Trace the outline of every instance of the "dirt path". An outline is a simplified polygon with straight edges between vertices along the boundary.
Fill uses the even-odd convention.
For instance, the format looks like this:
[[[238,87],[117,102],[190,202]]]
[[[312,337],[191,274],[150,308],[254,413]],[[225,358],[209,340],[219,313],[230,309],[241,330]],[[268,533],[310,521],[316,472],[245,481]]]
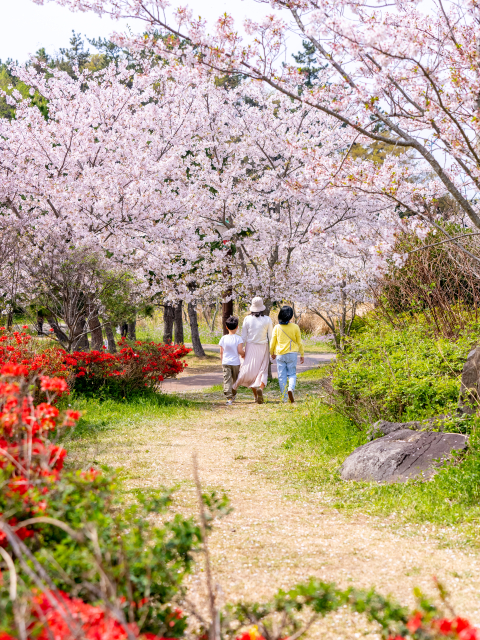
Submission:
[[[195,391],[209,388],[223,383],[223,375],[220,362],[217,367],[210,367],[210,372],[191,375],[188,369],[185,372],[174,379],[167,379],[162,384],[162,391],[169,393],[177,393]],[[331,353],[321,353],[317,354],[311,353],[306,353],[304,364],[298,364],[296,372],[300,373],[330,362],[335,358],[335,354]],[[278,378],[276,361],[272,365],[272,374],[273,378]],[[213,346],[211,350],[216,349]]]
[[[480,558],[475,550],[456,546],[440,548],[432,527],[405,526],[400,532],[393,521],[379,520],[359,514],[351,518],[325,505],[320,495],[300,493],[289,486],[282,472],[282,456],[274,437],[268,435],[269,420],[279,420],[278,408],[274,404],[260,406],[253,404],[249,395],[243,394],[237,404],[227,408],[219,398],[195,418],[168,424],[147,423],[125,428],[126,441],[121,432],[113,433],[97,460],[114,465],[121,464],[125,467],[130,486],[180,485],[177,503],[182,512],[195,510],[195,491],[192,480],[192,452],[197,451],[204,487],[227,490],[235,511],[217,524],[211,543],[216,575],[227,600],[268,598],[280,587],[285,588],[312,575],[343,585],[374,586],[385,594],[391,593],[403,602],[413,604],[412,588],[416,585],[433,595],[432,575],[437,576],[447,584],[458,612],[480,624]],[[368,634],[365,622],[342,611],[321,622],[312,637],[357,637]],[[194,598],[203,591],[201,570],[191,580],[190,587]],[[300,404],[287,410],[302,410]]]

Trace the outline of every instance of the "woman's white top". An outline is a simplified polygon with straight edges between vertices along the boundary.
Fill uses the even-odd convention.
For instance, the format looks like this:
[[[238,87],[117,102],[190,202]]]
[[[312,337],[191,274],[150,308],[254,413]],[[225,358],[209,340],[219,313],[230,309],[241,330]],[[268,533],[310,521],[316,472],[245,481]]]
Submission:
[[[271,339],[273,328],[273,324],[270,318],[266,316],[257,317],[249,314],[244,320],[242,328],[242,338],[245,343],[266,344]]]

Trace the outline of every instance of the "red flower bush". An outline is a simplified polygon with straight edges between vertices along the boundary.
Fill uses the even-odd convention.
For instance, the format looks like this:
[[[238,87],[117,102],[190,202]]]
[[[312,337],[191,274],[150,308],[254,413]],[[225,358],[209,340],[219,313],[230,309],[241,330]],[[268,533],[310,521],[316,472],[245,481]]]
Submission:
[[[57,593],[47,592],[34,596],[32,603],[32,610],[31,614],[34,619],[28,630],[29,636],[38,640],[49,640],[53,638],[61,640],[76,640],[80,637],[84,640],[128,640],[128,631],[141,640],[163,640],[152,633],[139,634],[138,626],[134,623],[122,624],[107,610],[99,606],[94,606],[84,602],[78,598],[74,598],[63,592]]]
[[[23,376],[32,373],[23,365],[6,364],[0,367],[0,478],[3,488],[0,497],[0,516],[4,513],[9,513],[8,522],[20,538],[24,539],[33,535],[27,526],[18,528],[19,519],[23,520],[45,513],[48,508],[48,494],[58,480],[66,454],[65,449],[49,440],[49,434],[62,428],[74,426],[79,417],[79,413],[74,411],[59,412],[58,408],[49,402],[43,402],[35,405],[33,396],[29,392],[29,380]],[[66,383],[64,379],[41,376],[41,385],[48,393],[52,402],[56,399],[56,395],[65,391]],[[0,530],[0,545],[5,546],[7,542],[6,534]]]
[[[36,395],[38,399],[42,391],[48,391],[45,388],[41,389],[39,385],[41,378],[37,377],[41,373],[48,377],[53,375],[57,379],[61,379],[64,383],[56,383],[56,394],[68,392],[68,382],[73,383],[73,372],[72,367],[73,361],[64,350],[55,348],[49,349],[42,352],[35,351],[34,344],[31,336],[24,332],[18,332],[8,333],[4,327],[0,327],[0,366],[9,364],[11,375],[17,375],[28,376],[31,380],[35,379],[37,383]],[[59,384],[63,387],[60,392]]]
[[[32,337],[24,332],[9,333],[2,327],[0,331],[0,365],[9,365],[12,375],[27,376],[37,381],[36,399],[54,392],[57,398],[74,386],[81,392],[95,392],[102,388],[112,393],[119,392],[123,395],[135,389],[156,388],[164,379],[176,376],[188,365],[180,359],[192,350],[182,345],[168,345],[160,343],[136,341],[133,346],[123,339],[118,343],[120,349],[118,353],[111,354],[103,350],[87,352],[76,351],[72,355],[60,348],[50,348],[38,354],[34,348]],[[45,375],[50,381],[45,383]],[[39,378],[40,373],[45,374]]]
[[[79,640],[128,640],[129,633],[140,640],[167,640],[152,633],[140,633],[138,627],[135,623],[120,623],[107,609],[86,603],[63,592],[56,592],[48,591],[32,596],[30,616],[31,621],[27,628],[28,638],[38,640]],[[0,640],[16,640],[15,637],[6,632],[0,632]],[[183,617],[181,610],[179,614]]]
[[[155,389],[164,379],[176,376],[188,365],[180,359],[191,351],[183,345],[168,345],[160,343],[136,341],[133,347],[123,338],[118,344],[120,348],[119,353],[111,354],[104,351],[80,352],[73,352],[71,359],[75,373],[75,388],[82,392],[95,391],[103,387],[111,391],[119,390],[124,394],[136,389],[150,388]]]
[[[155,620],[151,624],[158,629],[162,626],[169,638],[182,636],[186,623],[185,614],[167,604],[183,578],[177,576],[188,569],[189,537],[194,536],[199,540],[199,534],[188,518],[182,523],[179,519],[168,529],[153,534],[151,552],[142,537],[142,530],[149,527],[143,515],[136,518],[136,509],[130,510],[133,521],[122,524],[123,518],[107,513],[106,505],[112,505],[112,477],[95,469],[71,472],[63,469],[66,450],[52,440],[52,434],[75,425],[80,416],[78,411],[61,411],[49,401],[36,404],[30,392],[31,382],[23,365],[7,364],[0,367],[0,516],[0,545],[15,559],[22,540],[26,545],[21,554],[41,553],[41,547],[70,545],[65,560],[75,554],[74,566],[63,565],[62,571],[80,578],[87,572],[90,581],[95,574],[90,563],[89,533],[98,521],[110,531],[100,543],[109,545],[107,553],[118,554],[112,558],[112,573],[117,572],[117,587],[120,591],[113,607],[109,597],[96,596],[91,602],[69,595],[63,590],[35,591],[39,582],[23,587],[22,621],[29,640],[78,640],[125,640],[132,637],[147,640],[157,640],[160,636],[150,632],[139,632],[148,617]],[[42,376],[40,385],[53,401],[66,388],[64,379]],[[15,617],[0,616],[0,640],[15,637]],[[140,576],[161,571],[162,581],[158,579],[145,591],[140,580],[139,587],[132,586],[137,570]],[[151,496],[153,509],[159,510],[168,498]],[[167,534],[180,545],[178,552],[174,549],[165,550]],[[96,500],[98,504],[89,514],[95,518],[89,519],[84,507]],[[125,583],[124,573],[126,566],[130,567],[132,582]],[[153,561],[137,562],[146,553],[153,553]],[[0,571],[0,590],[5,587],[4,575]],[[161,550],[165,551],[165,558],[157,558]],[[66,585],[75,584],[70,578]],[[159,596],[165,594],[163,603]]]
[[[388,640],[404,640],[408,637],[415,639],[439,639],[447,637],[453,640],[480,640],[480,629],[476,628],[467,620],[461,617],[445,618],[438,618],[428,612],[422,611],[415,611],[410,617],[406,625],[408,633],[404,635],[391,636]]]

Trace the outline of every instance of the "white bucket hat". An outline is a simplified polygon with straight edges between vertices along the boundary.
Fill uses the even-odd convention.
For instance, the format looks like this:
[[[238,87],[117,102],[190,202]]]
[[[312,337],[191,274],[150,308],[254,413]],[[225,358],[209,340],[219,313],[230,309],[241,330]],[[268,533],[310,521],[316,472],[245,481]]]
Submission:
[[[250,311],[255,313],[258,312],[264,311],[266,308],[261,297],[255,297],[252,299],[252,303],[250,307]]]

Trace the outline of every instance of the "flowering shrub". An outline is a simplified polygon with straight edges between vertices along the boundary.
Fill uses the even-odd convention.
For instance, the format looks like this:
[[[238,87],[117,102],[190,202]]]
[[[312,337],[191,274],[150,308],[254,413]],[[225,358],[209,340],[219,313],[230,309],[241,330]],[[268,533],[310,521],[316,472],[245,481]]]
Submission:
[[[5,327],[0,327],[0,366],[5,364],[20,365],[24,366],[23,375],[39,383],[38,373],[64,379],[69,385],[73,384],[73,372],[72,365],[75,361],[62,350],[56,348],[48,349],[40,353],[35,351],[32,336],[24,332],[17,331],[10,333],[6,331]],[[41,393],[41,389],[37,383],[35,397],[39,400]],[[62,393],[69,391],[67,386]]]
[[[137,623],[121,623],[103,607],[90,605],[78,598],[72,597],[63,592],[49,591],[34,595],[31,604],[31,621],[28,627],[28,636],[37,640],[50,640],[54,638],[60,640],[76,640],[80,638],[84,640],[128,640],[129,633],[140,640],[164,640],[160,637],[150,632],[140,634]],[[7,632],[0,633],[0,640],[16,640]],[[180,610],[176,610],[175,614],[183,618],[183,614]]]
[[[159,636],[169,638],[182,636],[186,626],[185,616],[170,603],[181,590],[184,577],[193,564],[193,552],[200,542],[200,529],[192,519],[176,516],[157,527],[152,522],[151,515],[165,512],[171,502],[171,495],[163,490],[136,495],[134,503],[126,506],[121,503],[122,494],[114,473],[94,469],[69,471],[63,467],[67,452],[56,439],[64,430],[73,427],[81,415],[74,410],[61,411],[53,403],[66,387],[65,379],[39,376],[38,386],[48,401],[36,403],[30,392],[32,387],[29,368],[25,365],[9,363],[0,367],[0,545],[4,553],[11,554],[15,562],[15,574],[22,576],[17,585],[17,599],[22,600],[22,625],[29,630],[29,638],[51,639],[92,638],[123,640],[128,635],[147,639]],[[2,564],[0,576],[0,633],[14,635],[18,624],[19,608],[15,613],[7,596],[9,583],[3,578],[10,565]],[[71,619],[82,625],[80,633],[66,632]],[[47,584],[50,590],[37,592],[41,584]],[[46,566],[49,580],[45,583]],[[57,600],[52,605],[52,593]]]
[[[72,355],[60,348],[52,348],[39,353],[35,352],[31,336],[24,332],[7,333],[4,327],[0,327],[0,364],[18,364],[25,367],[24,374],[31,379],[39,380],[38,376],[40,372],[46,375],[63,378],[68,384],[65,391],[74,386],[81,393],[91,393],[103,389],[111,394],[119,393],[123,396],[136,389],[155,388],[165,379],[176,376],[188,365],[180,359],[191,351],[183,345],[168,345],[160,343],[136,341],[133,346],[123,338],[118,344],[120,348],[119,353],[111,354],[103,350],[87,352],[76,351]],[[40,398],[41,389],[37,385],[36,400]]]
[[[49,401],[35,405],[32,397],[28,392],[28,383],[26,377],[30,372],[25,365],[15,364],[4,364],[0,368],[0,477],[3,487],[0,497],[0,514],[8,513],[8,524],[16,529],[18,520],[46,513],[49,493],[58,480],[66,454],[66,449],[49,441],[49,434],[65,427],[72,427],[80,416],[78,412],[69,410],[61,414],[51,402],[68,388],[65,379],[41,376],[39,384],[41,391],[48,395]],[[33,536],[32,530],[27,527],[22,527],[17,530],[17,535],[22,539]],[[7,543],[4,531],[0,531],[0,546]]]
[[[121,391],[123,395],[136,389],[151,388],[156,388],[164,379],[176,376],[188,365],[179,359],[188,354],[191,350],[182,345],[169,345],[161,343],[135,341],[133,346],[123,339],[118,343],[120,350],[115,354],[111,354],[104,351],[80,352],[73,352],[75,379],[75,388],[81,392],[97,391],[100,387],[106,388],[110,392]]]
[[[235,640],[286,640],[291,636],[300,637],[308,630],[310,625],[315,619],[344,607],[349,607],[352,611],[363,614],[380,627],[382,637],[389,640],[480,640],[480,630],[476,628],[467,620],[458,616],[445,617],[444,612],[432,603],[416,588],[417,607],[412,611],[381,595],[372,589],[366,590],[350,587],[344,590],[338,589],[333,583],[324,583],[312,577],[309,582],[297,585],[288,591],[280,590],[272,600],[266,603],[242,603],[228,606],[223,613],[223,637]],[[443,607],[453,612],[445,588],[435,580]],[[305,624],[307,610],[310,622]],[[244,628],[239,634],[238,628]],[[302,612],[302,616],[296,616]]]

